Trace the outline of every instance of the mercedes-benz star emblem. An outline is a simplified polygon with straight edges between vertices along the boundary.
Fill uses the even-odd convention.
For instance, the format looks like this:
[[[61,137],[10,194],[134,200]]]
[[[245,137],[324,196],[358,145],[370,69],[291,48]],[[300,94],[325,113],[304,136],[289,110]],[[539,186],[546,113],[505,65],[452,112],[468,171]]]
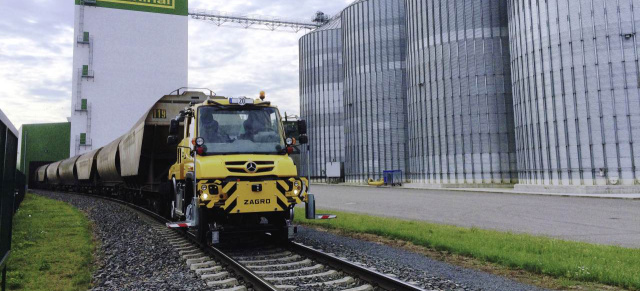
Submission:
[[[246,168],[247,172],[251,173],[255,173],[257,170],[257,164],[254,162],[249,162],[246,164]]]

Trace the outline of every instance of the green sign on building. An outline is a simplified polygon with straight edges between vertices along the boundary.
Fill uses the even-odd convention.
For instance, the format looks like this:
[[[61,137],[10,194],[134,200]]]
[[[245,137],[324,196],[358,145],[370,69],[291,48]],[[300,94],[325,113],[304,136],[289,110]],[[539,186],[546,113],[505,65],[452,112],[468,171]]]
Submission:
[[[166,14],[181,15],[188,16],[188,0],[95,0],[91,1],[79,0],[75,0],[76,5],[90,5],[99,7],[119,9]]]

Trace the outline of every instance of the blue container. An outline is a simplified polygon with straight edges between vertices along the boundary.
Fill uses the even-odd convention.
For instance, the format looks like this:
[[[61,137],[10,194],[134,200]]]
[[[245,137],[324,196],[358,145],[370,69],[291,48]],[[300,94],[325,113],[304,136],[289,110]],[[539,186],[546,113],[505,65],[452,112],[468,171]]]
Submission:
[[[402,171],[400,170],[393,170],[389,171],[385,171],[383,172],[384,184],[387,185],[396,186],[401,186],[402,184]]]

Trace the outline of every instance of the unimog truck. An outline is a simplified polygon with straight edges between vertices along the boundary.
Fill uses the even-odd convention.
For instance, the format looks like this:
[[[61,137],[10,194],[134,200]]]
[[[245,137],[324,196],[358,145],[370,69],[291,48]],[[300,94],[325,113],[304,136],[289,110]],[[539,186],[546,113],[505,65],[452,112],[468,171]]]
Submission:
[[[316,219],[314,197],[308,193],[309,181],[298,174],[298,170],[290,155],[296,151],[297,144],[306,144],[308,140],[306,134],[306,122],[298,121],[299,141],[286,135],[279,110],[270,104],[262,91],[260,99],[212,97],[202,103],[190,105],[171,121],[168,144],[177,144],[176,163],[170,168],[168,177],[172,187],[171,204],[171,215],[174,220],[183,222],[170,223],[169,227],[184,227],[195,228],[199,241],[216,244],[227,234],[242,232],[266,232],[280,240],[293,239],[296,230],[293,225],[294,207],[302,202],[306,202],[306,217]],[[319,218],[333,218],[326,215]]]

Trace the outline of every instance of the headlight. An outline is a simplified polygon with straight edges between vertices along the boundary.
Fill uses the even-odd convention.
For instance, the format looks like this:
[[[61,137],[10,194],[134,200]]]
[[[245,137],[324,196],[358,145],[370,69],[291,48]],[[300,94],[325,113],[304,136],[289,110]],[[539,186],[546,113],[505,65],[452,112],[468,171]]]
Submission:
[[[206,186],[208,185],[202,185],[201,189],[202,191],[206,191],[208,187]]]
[[[294,192],[293,190],[295,196],[296,196],[300,193],[302,189],[300,181],[295,181],[293,184],[294,187],[293,188]]]

